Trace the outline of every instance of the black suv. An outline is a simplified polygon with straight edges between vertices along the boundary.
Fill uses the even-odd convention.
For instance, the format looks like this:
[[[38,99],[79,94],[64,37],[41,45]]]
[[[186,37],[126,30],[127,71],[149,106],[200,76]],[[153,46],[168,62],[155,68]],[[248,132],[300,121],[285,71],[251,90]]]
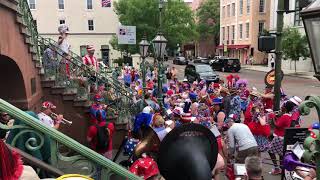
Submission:
[[[215,73],[209,65],[205,64],[190,64],[186,66],[185,71],[185,77],[190,83],[195,81],[206,80],[206,81],[208,84],[212,82],[219,82],[219,75]]]
[[[221,57],[222,58],[217,58],[211,61],[210,64],[212,68],[212,69],[217,70],[223,71],[223,72],[227,71],[232,72],[239,72],[241,68],[240,62],[239,59],[235,58]]]

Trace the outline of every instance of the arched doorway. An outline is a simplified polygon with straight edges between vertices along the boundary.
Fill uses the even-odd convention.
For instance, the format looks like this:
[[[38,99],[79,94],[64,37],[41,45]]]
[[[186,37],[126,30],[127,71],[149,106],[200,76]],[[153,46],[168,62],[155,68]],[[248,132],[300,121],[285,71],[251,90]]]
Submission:
[[[15,62],[15,61],[8,57],[0,54],[0,98],[1,98],[18,107],[22,109],[24,109],[28,108],[27,105],[27,99],[25,86],[23,77],[21,72],[18,66]]]

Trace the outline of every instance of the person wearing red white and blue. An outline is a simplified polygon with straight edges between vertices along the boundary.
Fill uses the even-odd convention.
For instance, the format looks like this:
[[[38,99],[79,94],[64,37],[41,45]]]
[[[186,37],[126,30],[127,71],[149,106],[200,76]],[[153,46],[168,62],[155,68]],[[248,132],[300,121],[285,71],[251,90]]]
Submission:
[[[106,121],[106,115],[107,117],[106,108],[107,106],[100,103],[105,99],[98,94],[96,94],[93,99],[94,101],[95,102],[91,105],[90,110],[90,114],[92,124],[93,123],[97,123],[98,121],[96,115],[98,111],[101,112],[102,118],[101,116],[102,120],[102,121]]]

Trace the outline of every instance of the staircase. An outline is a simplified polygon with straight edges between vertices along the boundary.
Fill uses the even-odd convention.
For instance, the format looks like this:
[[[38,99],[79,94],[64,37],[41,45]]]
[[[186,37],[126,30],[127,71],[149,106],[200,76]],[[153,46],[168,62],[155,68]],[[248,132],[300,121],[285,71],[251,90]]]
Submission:
[[[88,111],[93,95],[88,93],[87,87],[95,83],[91,82],[84,87],[79,77],[83,79],[87,78],[91,76],[96,76],[99,83],[104,84],[109,88],[111,93],[115,96],[117,103],[111,107],[116,110],[119,115],[116,124],[124,124],[128,123],[131,117],[140,110],[133,106],[132,97],[133,91],[129,88],[125,87],[123,83],[119,81],[116,77],[112,77],[105,69],[101,67],[101,71],[97,73],[92,69],[82,63],[82,58],[78,55],[72,52],[70,53],[71,57],[69,62],[72,73],[72,78],[68,78],[65,74],[57,71],[54,73],[46,71],[42,65],[42,56],[45,49],[49,47],[56,52],[58,61],[62,59],[63,55],[56,42],[51,39],[39,36],[36,25],[33,20],[32,15],[26,0],[10,0],[17,4],[17,22],[20,28],[20,32],[24,36],[25,42],[29,47],[29,51],[32,55],[32,58],[35,66],[38,70],[41,77],[41,84],[44,89],[49,89],[52,95],[61,95],[63,101],[72,102],[74,107],[81,108],[86,111]],[[63,65],[60,64],[58,68],[63,69]],[[111,99],[107,99],[108,102]]]

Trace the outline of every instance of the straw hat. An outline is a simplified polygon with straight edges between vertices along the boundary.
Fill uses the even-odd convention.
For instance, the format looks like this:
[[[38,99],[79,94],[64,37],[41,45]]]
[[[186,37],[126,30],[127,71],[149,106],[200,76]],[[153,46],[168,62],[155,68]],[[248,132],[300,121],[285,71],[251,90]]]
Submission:
[[[224,87],[222,87],[220,91],[220,95],[222,93],[224,93],[228,95],[230,95],[230,93],[228,89]]]
[[[258,90],[254,88],[250,93],[250,95],[258,97],[261,97],[263,95],[259,92],[258,91]]]

